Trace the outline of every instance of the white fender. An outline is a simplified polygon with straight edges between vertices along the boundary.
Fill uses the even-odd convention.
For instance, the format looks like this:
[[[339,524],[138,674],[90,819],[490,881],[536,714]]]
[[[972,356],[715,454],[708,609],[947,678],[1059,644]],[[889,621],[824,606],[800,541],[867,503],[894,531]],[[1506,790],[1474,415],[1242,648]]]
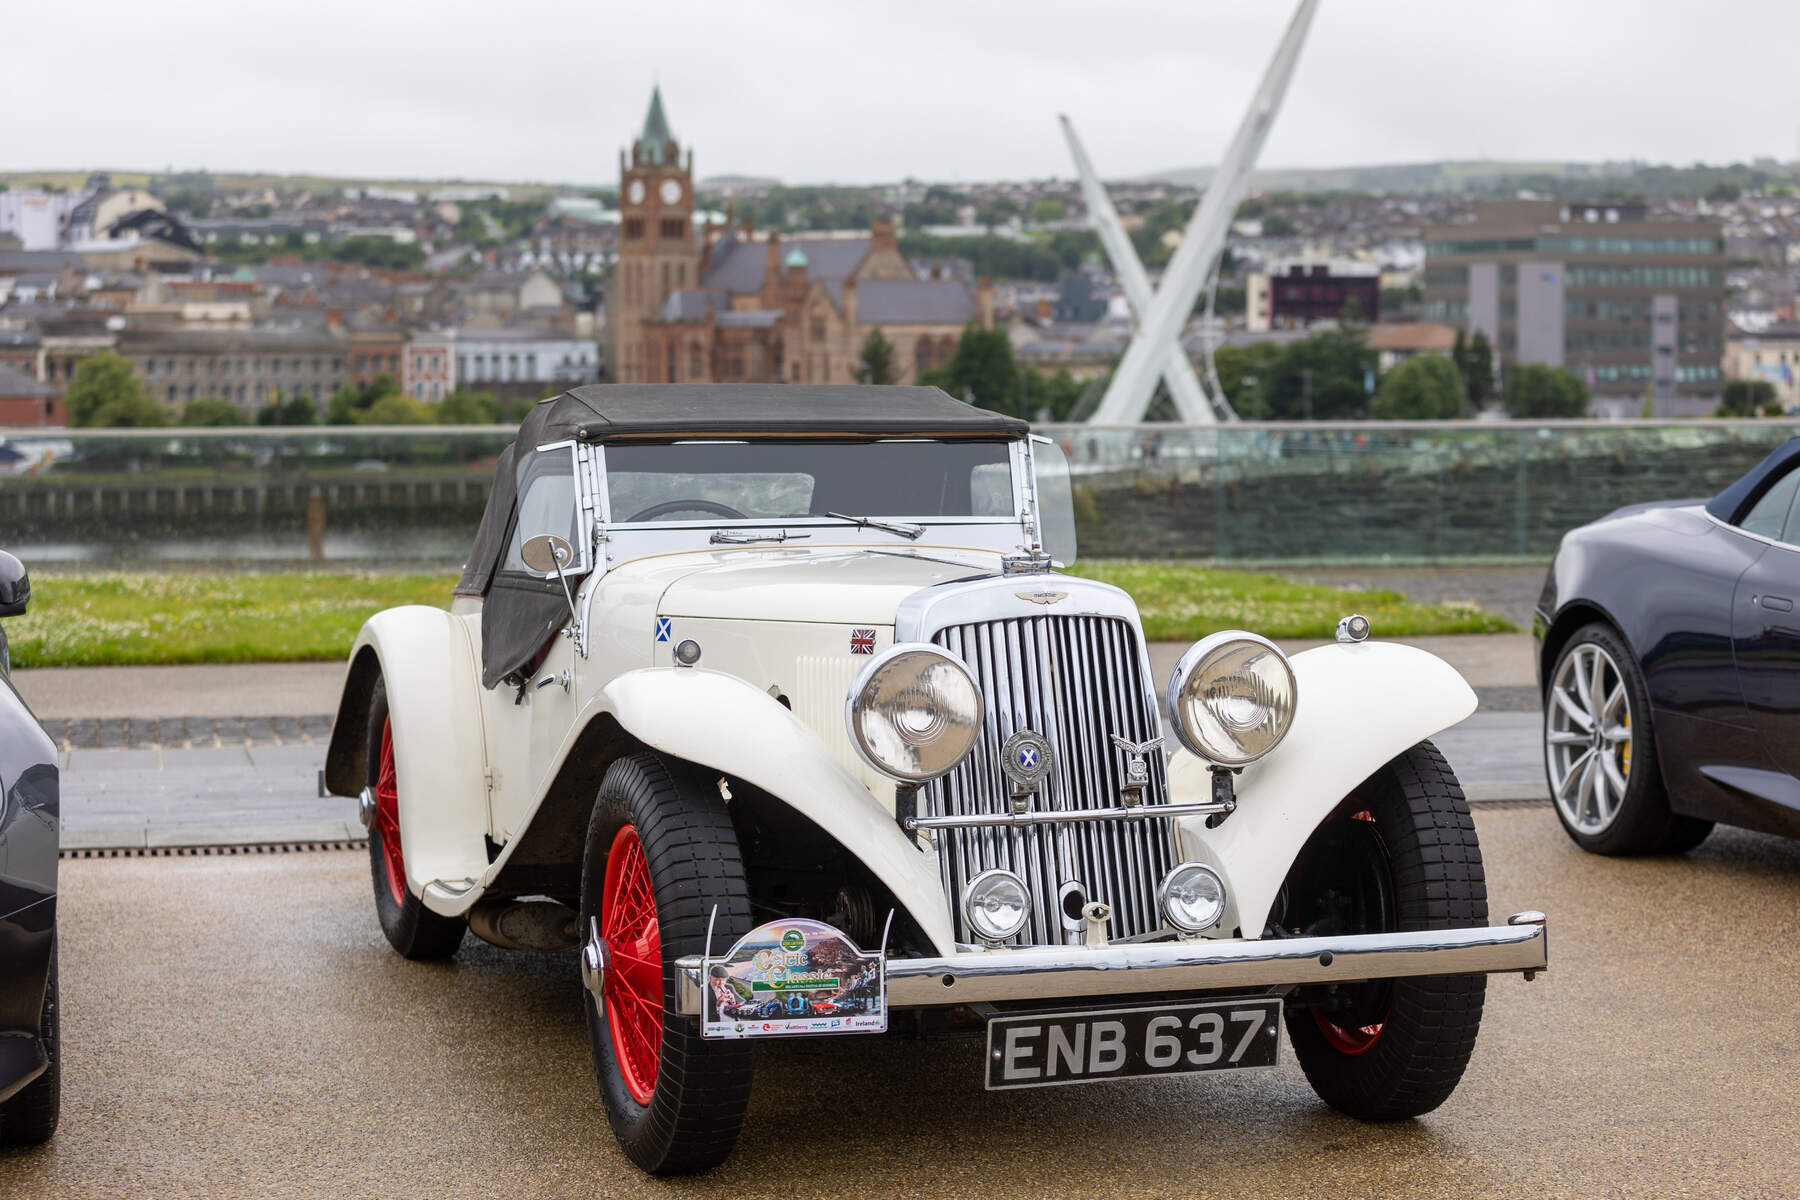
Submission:
[[[587,702],[558,751],[546,778],[553,778],[591,720],[605,713],[646,746],[754,785],[810,820],[864,865],[894,894],[940,953],[954,952],[954,929],[939,877],[935,851],[922,850],[900,830],[894,815],[835,759],[819,737],[765,692],[735,676],[705,669],[645,668],[618,675]],[[487,873],[494,878],[505,866],[505,854]],[[515,835],[508,850],[523,840]]]
[[[1329,644],[1292,657],[1298,697],[1294,723],[1276,750],[1245,769],[1236,782],[1238,809],[1216,829],[1206,829],[1205,818],[1182,818],[1178,823],[1184,855],[1218,870],[1227,888],[1228,907],[1217,928],[1223,937],[1240,927],[1245,938],[1260,937],[1274,900],[1295,858],[1318,825],[1355,786],[1403,751],[1470,716],[1478,706],[1474,692],[1453,667],[1426,651],[1394,643]],[[1210,796],[1211,774],[1204,762],[1182,749],[1169,762],[1172,800],[1197,801]]]
[[[414,605],[383,610],[364,624],[350,655],[352,664],[366,646],[376,653],[386,685],[398,780],[399,821],[409,890],[436,911],[462,910],[447,897],[467,890],[489,869],[483,837],[488,827],[486,784],[480,765],[485,757],[479,701],[480,669],[464,622],[435,607]]]

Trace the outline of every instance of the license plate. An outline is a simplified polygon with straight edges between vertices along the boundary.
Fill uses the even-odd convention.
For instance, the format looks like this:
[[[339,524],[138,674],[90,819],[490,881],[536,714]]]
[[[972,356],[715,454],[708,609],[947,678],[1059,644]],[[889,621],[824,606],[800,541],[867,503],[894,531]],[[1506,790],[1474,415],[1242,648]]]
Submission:
[[[997,1090],[1081,1083],[1140,1076],[1270,1067],[1277,1063],[1280,999],[1258,997],[1243,1000],[997,1018],[988,1021],[986,1089]]]

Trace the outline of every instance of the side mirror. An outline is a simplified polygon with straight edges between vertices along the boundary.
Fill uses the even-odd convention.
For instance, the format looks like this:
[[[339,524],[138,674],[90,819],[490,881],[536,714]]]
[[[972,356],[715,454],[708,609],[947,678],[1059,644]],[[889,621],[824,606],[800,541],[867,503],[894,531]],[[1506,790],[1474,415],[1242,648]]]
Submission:
[[[553,534],[540,534],[527,539],[520,547],[520,557],[530,570],[545,575],[554,572],[562,586],[572,622],[579,619],[564,571],[565,566],[573,562],[573,550],[568,540]]]
[[[30,594],[30,582],[25,568],[18,558],[8,552],[0,551],[0,617],[14,617],[23,615],[27,610]]]

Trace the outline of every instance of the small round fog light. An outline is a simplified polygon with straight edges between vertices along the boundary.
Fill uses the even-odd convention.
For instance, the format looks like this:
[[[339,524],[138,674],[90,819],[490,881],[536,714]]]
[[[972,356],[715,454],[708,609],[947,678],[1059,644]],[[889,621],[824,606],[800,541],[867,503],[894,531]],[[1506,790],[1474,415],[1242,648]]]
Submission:
[[[1001,869],[992,869],[975,876],[965,887],[962,899],[964,913],[974,933],[985,942],[1000,942],[1009,939],[1022,929],[1027,919],[1029,904],[1029,894],[1023,881],[1011,872]]]
[[[1164,914],[1169,923],[1182,932],[1197,933],[1216,925],[1223,914],[1225,905],[1225,888],[1220,878],[1209,866],[1187,861],[1172,869],[1161,884],[1160,899]]]

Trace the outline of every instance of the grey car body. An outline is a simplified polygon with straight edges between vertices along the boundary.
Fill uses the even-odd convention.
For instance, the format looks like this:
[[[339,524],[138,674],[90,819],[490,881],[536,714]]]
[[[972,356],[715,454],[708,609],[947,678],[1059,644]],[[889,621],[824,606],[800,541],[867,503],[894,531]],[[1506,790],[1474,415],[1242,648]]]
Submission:
[[[56,930],[57,867],[59,847],[59,773],[56,747],[12,683],[9,665],[0,653],[0,1103],[4,1103],[44,1072],[49,1060],[42,1027],[45,992],[52,965]],[[17,560],[0,552],[0,568],[17,569]],[[17,606],[5,606],[0,615],[15,611]]]

